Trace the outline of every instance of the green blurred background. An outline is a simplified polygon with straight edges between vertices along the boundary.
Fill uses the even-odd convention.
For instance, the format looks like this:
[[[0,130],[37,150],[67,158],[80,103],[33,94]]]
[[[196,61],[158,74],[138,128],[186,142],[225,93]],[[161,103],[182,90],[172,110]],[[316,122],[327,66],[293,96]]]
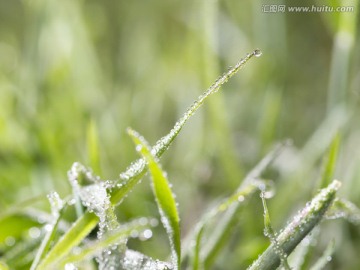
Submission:
[[[75,160],[89,166],[104,179],[115,179],[137,156],[132,143],[126,134],[126,127],[131,127],[143,134],[152,144],[167,132],[186,109],[217,77],[247,53],[258,47],[263,51],[262,57],[254,59],[219,92],[208,100],[205,105],[190,121],[161,161],[177,194],[184,235],[194,225],[203,211],[216,200],[231,194],[246,173],[278,142],[288,138],[293,139],[293,146],[286,150],[266,176],[274,180],[277,194],[269,202],[269,208],[276,231],[285,225],[286,220],[311,198],[321,175],[321,162],[331,141],[339,131],[341,138],[340,156],[334,176],[344,183],[340,195],[360,206],[360,137],[359,116],[360,78],[359,5],[357,0],[337,1],[295,1],[269,0],[240,1],[236,0],[152,1],[0,0],[0,213],[23,201],[39,196],[40,201],[34,206],[47,209],[46,194],[55,189],[63,198],[72,192],[66,174]],[[226,248],[216,260],[218,270],[224,262],[228,269],[244,269],[270,242],[262,235],[263,227],[261,201],[256,195],[239,215],[239,224]],[[360,263],[360,232],[358,227],[340,219],[339,221],[326,221],[314,257],[321,251],[329,238],[335,238],[337,249],[332,265],[327,269],[356,269]],[[148,182],[146,177],[117,210],[120,222],[139,216],[159,216]],[[353,6],[354,12],[315,13],[263,12],[265,5],[308,6],[314,5]],[[129,245],[159,259],[165,259],[168,254],[166,234],[158,227],[153,239],[146,242],[131,241]]]

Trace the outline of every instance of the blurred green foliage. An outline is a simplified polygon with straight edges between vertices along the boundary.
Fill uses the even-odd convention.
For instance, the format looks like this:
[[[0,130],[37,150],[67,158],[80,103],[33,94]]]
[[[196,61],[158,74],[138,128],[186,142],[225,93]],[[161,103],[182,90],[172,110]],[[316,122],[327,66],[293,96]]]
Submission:
[[[46,194],[55,189],[63,198],[72,192],[66,174],[75,160],[91,166],[104,179],[115,179],[137,156],[125,130],[129,125],[137,130],[153,143],[167,132],[190,104],[229,66],[235,64],[242,55],[258,47],[263,51],[263,56],[246,67],[206,104],[205,108],[190,121],[161,162],[169,175],[180,206],[184,235],[211,202],[232,193],[243,177],[276,142],[290,137],[295,143],[265,176],[276,181],[277,193],[268,204],[275,230],[281,227],[291,214],[309,199],[319,184],[322,159],[336,134],[341,133],[339,157],[333,176],[343,181],[342,196],[360,206],[360,155],[358,149],[360,142],[359,113],[360,78],[359,5],[356,0],[340,1],[251,1],[222,0],[170,1],[158,0],[148,1],[0,0],[0,217],[15,209],[26,209],[18,203],[40,195],[38,202],[26,205],[47,208]],[[235,233],[218,259],[216,269],[225,264],[228,269],[243,269],[269,244],[263,233],[261,200],[256,197],[239,214],[239,223]],[[329,269],[355,269],[360,263],[360,228],[344,221],[323,223],[325,232],[317,246],[320,255],[330,233],[335,239],[335,257]],[[140,216],[157,215],[156,205],[146,178],[116,211],[120,221]],[[356,11],[345,13],[267,13],[262,11],[263,4],[301,5],[341,5],[354,6]],[[166,237],[159,227],[148,242],[129,242],[146,254],[163,259],[167,256]],[[24,235],[32,221],[24,222]]]

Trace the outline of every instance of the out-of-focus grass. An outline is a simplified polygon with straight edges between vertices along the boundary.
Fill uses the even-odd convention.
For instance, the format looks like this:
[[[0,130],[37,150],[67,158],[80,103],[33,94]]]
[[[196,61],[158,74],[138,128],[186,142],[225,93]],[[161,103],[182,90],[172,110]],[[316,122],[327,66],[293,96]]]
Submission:
[[[279,140],[291,138],[294,144],[265,176],[276,180],[277,195],[267,203],[276,229],[312,195],[321,173],[319,165],[339,128],[341,135],[340,155],[334,175],[343,181],[342,195],[359,205],[360,156],[357,150],[360,141],[359,116],[360,54],[358,6],[355,0],[345,4],[355,6],[355,12],[342,14],[304,13],[282,13],[270,14],[262,12],[263,1],[244,3],[240,1],[112,1],[0,1],[0,215],[27,209],[24,205],[15,206],[28,199],[57,190],[63,198],[71,192],[65,173],[76,160],[91,166],[105,178],[115,178],[136,156],[131,141],[125,134],[126,127],[132,126],[152,142],[166,133],[183,111],[221,72],[254,47],[260,47],[264,55],[235,78],[188,125],[162,161],[163,166],[171,173],[185,234],[210,202],[233,192],[244,174]],[[237,231],[216,261],[218,265],[226,264],[228,269],[244,268],[267,246],[267,240],[262,234],[262,215],[261,202],[257,198],[242,210]],[[336,236],[336,250],[331,269],[354,269],[359,263],[359,227],[342,221],[324,225],[325,232]],[[117,210],[120,222],[134,217],[155,215],[156,207],[148,187],[142,184],[138,186]],[[155,229],[153,239],[144,243],[133,240],[129,244],[149,255],[164,259],[168,252],[157,247],[166,241],[160,229]],[[28,237],[28,228],[37,224],[29,221],[22,225],[24,230],[14,231],[13,237]],[[0,251],[7,250],[13,241],[9,238],[0,244]],[[27,205],[45,209],[48,204],[41,200]],[[316,253],[325,249],[321,238]],[[290,5],[295,3],[276,0],[272,2]],[[301,5],[313,5],[312,1],[302,1]]]

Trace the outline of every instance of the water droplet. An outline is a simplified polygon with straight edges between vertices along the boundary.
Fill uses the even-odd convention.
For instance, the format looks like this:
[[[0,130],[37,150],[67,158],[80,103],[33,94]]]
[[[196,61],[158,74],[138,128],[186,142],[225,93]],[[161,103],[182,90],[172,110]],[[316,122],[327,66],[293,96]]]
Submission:
[[[68,263],[66,264],[64,269],[67,270],[77,270],[78,269],[74,264]]]
[[[15,238],[11,236],[8,236],[5,240],[5,244],[8,246],[13,246],[16,242]]]
[[[32,227],[31,229],[30,227],[28,234],[29,232],[29,236],[34,239],[38,238],[39,236],[40,238],[41,230],[37,227]]]
[[[255,57],[260,57],[262,54],[261,50],[257,49],[256,50],[255,49],[253,53]]]

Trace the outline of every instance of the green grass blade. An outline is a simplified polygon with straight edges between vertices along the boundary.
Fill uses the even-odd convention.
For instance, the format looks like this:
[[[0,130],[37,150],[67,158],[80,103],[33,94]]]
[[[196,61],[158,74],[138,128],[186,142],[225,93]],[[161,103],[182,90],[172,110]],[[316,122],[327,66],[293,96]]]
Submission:
[[[47,269],[51,269],[51,266],[54,265],[61,260],[64,256],[70,252],[72,248],[78,245],[93,229],[99,221],[99,219],[94,213],[86,212],[82,217],[77,220],[69,230],[56,244],[50,251],[44,259],[39,265],[36,269],[38,270]]]
[[[51,224],[51,230],[47,231],[47,232],[41,244],[33,262],[31,266],[30,270],[35,270],[42,259],[44,258],[50,247],[51,242],[54,240],[57,229],[60,221],[63,216],[64,212],[66,208],[66,204],[60,211],[56,218],[56,220]]]
[[[207,225],[218,215],[223,212],[227,210],[235,204],[239,204],[243,202],[254,192],[258,189],[258,186],[252,183],[248,185],[241,190],[236,192],[232,195],[221,202],[214,207],[204,215],[196,226],[195,233],[195,236],[191,238],[194,239],[195,243],[193,250],[192,267],[193,270],[202,269],[203,267],[203,259],[200,255],[202,240],[203,235]]]
[[[100,240],[87,243],[85,247],[81,249],[80,253],[72,254],[65,258],[61,261],[61,265],[65,265],[68,263],[73,263],[82,261],[93,257],[101,253],[106,248],[110,246],[115,245],[130,237],[134,231],[141,233],[145,230],[151,228],[153,225],[152,219],[140,218],[129,223],[121,225],[120,227],[113,231],[106,233]]]
[[[254,56],[260,56],[261,52],[259,50],[255,50],[237,63],[236,65],[218,79],[215,82],[209,89],[194,102],[175,125],[168,135],[165,136],[159,140],[157,142],[150,152],[159,159],[179,133],[182,128],[188,120],[197,110],[210,95],[218,91],[220,87],[230,79],[234,75]],[[57,258],[61,259],[75,246],[96,226],[100,219],[94,213],[85,212],[83,216],[78,219],[74,225],[56,244],[45,259],[45,265],[48,264]],[[116,205],[120,203],[124,197],[139,181],[145,175],[145,164],[144,159],[139,159],[129,166],[125,172],[120,174],[120,183],[111,191],[111,203]],[[77,236],[75,241],[71,241],[73,236]]]
[[[337,158],[339,149],[340,141],[340,136],[338,133],[334,138],[330,146],[326,164],[323,171],[322,178],[320,184],[320,188],[323,188],[329,185],[334,173],[336,166]]]
[[[190,118],[201,106],[209,96],[217,92],[220,88],[225,83],[242,68],[243,68],[248,61],[255,56],[258,57],[261,55],[261,51],[255,50],[251,53],[246,55],[246,57],[242,59],[233,67],[221,76],[201,95],[198,98],[187,110],[180,119],[174,126],[170,132],[159,140],[156,143],[151,149],[152,155],[158,158],[166,151],[172,142],[177,136],[185,124]],[[145,164],[143,159],[139,159],[132,164],[125,172],[120,174],[120,179],[122,182],[117,190],[112,193],[112,203],[120,203],[124,195],[135,186],[145,173]]]
[[[223,217],[218,225],[215,229],[210,239],[206,243],[204,247],[203,256],[204,264],[206,269],[210,268],[217,255],[222,248],[226,243],[232,228],[235,222],[236,212],[239,210],[240,204],[234,204],[227,209]],[[281,152],[284,148],[290,142],[285,142],[278,145],[263,158],[248,174],[240,185],[235,193],[245,190],[259,178],[261,174],[274,160]]]
[[[320,270],[325,268],[326,264],[330,262],[332,254],[334,253],[335,247],[335,242],[333,239],[327,246],[323,254],[317,261],[310,269],[311,270]]]
[[[288,255],[292,252],[305,236],[309,234],[312,230],[322,219],[326,211],[328,210],[334,199],[337,191],[341,185],[340,181],[334,180],[329,186],[321,190],[293,219],[279,234],[276,239],[283,251]],[[269,270],[276,269],[280,264],[280,258],[275,247],[272,243],[268,248],[248,269],[251,270]]]
[[[265,192],[263,191],[262,191],[260,196],[261,196],[264,212],[264,227],[265,225],[264,233],[270,240],[273,246],[275,251],[279,257],[282,265],[284,269],[289,270],[291,269],[287,261],[287,257],[282,248],[279,244],[276,238],[276,235],[272,227],[271,222],[270,215],[267,207],[266,200]]]
[[[325,217],[327,219],[333,219],[344,218],[350,222],[356,225],[360,225],[360,210],[356,205],[349,201],[341,198],[336,198],[330,209],[326,212]]]
[[[128,128],[128,132],[135,144],[137,150],[143,157],[146,160],[148,168],[150,172],[152,180],[154,194],[156,199],[161,216],[161,220],[167,232],[171,244],[172,254],[172,259],[176,270],[180,268],[181,249],[180,220],[175,199],[165,174],[153,155],[145,139],[136,132]]]

